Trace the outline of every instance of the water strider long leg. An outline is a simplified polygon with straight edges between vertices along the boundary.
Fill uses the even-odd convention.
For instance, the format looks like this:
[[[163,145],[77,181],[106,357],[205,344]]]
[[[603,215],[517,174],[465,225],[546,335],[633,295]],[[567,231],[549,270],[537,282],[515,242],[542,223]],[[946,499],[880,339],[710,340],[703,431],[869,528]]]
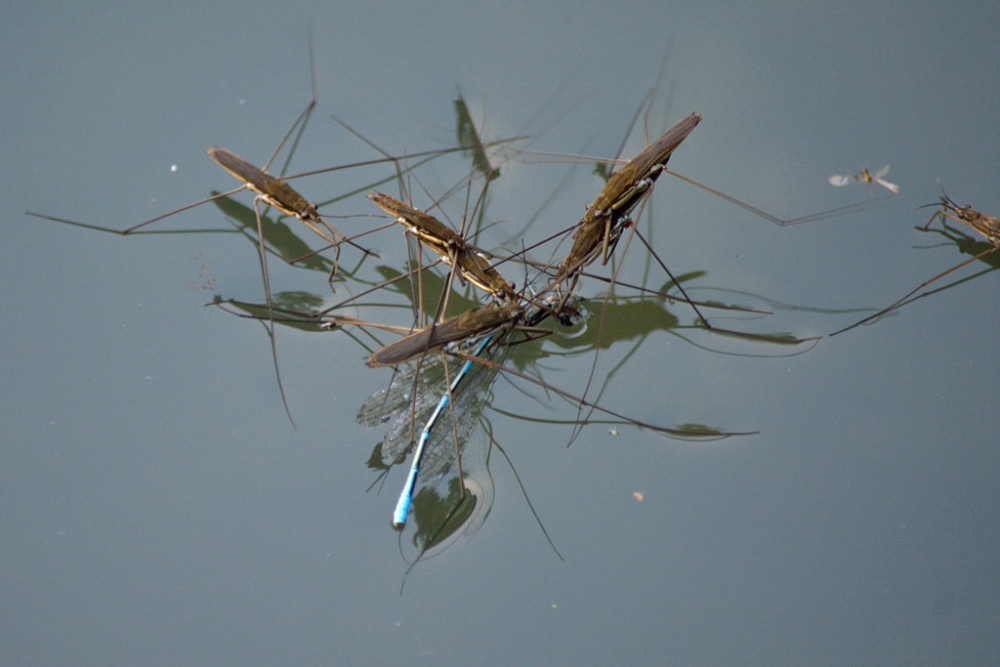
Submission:
[[[214,147],[207,150],[208,156],[243,183],[239,187],[198,201],[131,226],[123,230],[32,212],[26,212],[33,216],[80,227],[123,235],[142,233],[147,226],[208,202],[227,198],[243,190],[253,190],[257,195],[254,201],[257,242],[260,251],[262,272],[269,312],[274,313],[266,257],[263,250],[266,246],[261,215],[260,203],[264,202],[285,214],[294,216],[327,242],[333,245],[338,257],[341,242],[354,243],[337,231],[318,211],[317,207],[306,200],[282,178],[272,176],[266,172],[286,143],[294,136],[293,146],[299,141],[309,116],[316,104],[314,75],[311,99],[281,140],[261,170],[228,150]],[[277,368],[273,322],[269,326],[273,360]],[[430,159],[449,150],[461,150],[461,146],[454,149],[427,151],[420,154]],[[402,158],[391,157],[380,160],[368,160],[366,164],[396,161]],[[282,400],[291,420],[291,415],[282,389]],[[336,268],[336,258],[331,268],[331,277]],[[344,168],[350,165],[343,165],[329,170]],[[312,63],[312,51],[310,43],[310,60]],[[279,387],[283,384],[278,376]]]
[[[121,230],[83,223],[32,212],[27,213],[33,216],[90,229],[128,235],[151,224],[208,202],[233,195],[245,189],[253,190],[259,194],[255,200],[262,270],[270,312],[270,297],[263,238],[258,202],[262,200],[286,212],[296,208],[295,213],[301,217],[309,212],[308,208],[302,208],[301,203],[305,200],[279,179],[266,174],[264,170],[258,170],[228,151],[210,148],[208,152],[211,158],[244,183],[240,187],[225,193],[204,199]],[[279,144],[265,168],[269,165],[284,143],[297,129],[301,132],[315,103],[315,87],[313,83],[312,98]],[[274,335],[273,316],[269,324],[273,362],[277,373],[278,367]],[[280,373],[277,379],[284,407],[290,421],[294,422],[281,384]]]
[[[968,206],[959,206],[943,192],[938,202],[927,206],[940,206],[939,210],[935,211],[922,227],[926,232],[935,219],[940,218],[946,227],[945,220],[950,219],[968,226],[984,237],[991,246],[984,250],[925,281],[888,306],[865,318],[830,334],[832,336],[840,334],[877,319],[913,300],[914,295],[938,280],[1000,249],[1000,219],[982,213]]]
[[[684,428],[666,429],[657,428],[654,424],[641,424],[640,425],[649,427],[678,436],[717,437],[724,437],[732,434],[709,428],[699,429],[688,429]],[[588,401],[584,398],[578,398],[569,393],[558,391],[553,388],[549,387],[543,383],[542,386],[553,394],[561,397],[568,401],[572,401],[589,408],[593,405],[594,401]],[[423,352],[432,347],[431,343],[437,344],[440,340],[441,333],[435,329],[433,334],[427,334],[430,338],[429,343],[414,345],[409,343],[410,351],[416,350],[418,355]],[[641,201],[643,196],[640,190],[647,187],[639,184],[634,190],[623,194],[623,209],[634,205],[627,200],[634,197],[637,202]],[[455,405],[454,397],[457,395],[452,391],[452,398],[448,400],[448,409],[439,411],[440,414],[451,414],[451,406]],[[412,407],[407,411],[408,417],[407,421],[412,424],[417,421],[412,417],[416,412],[416,407]],[[416,401],[419,390],[411,390],[409,394],[412,401]],[[462,394],[465,380],[456,385],[458,395]],[[507,372],[505,369],[504,373],[510,377],[520,377],[511,372]],[[611,412],[612,416],[619,415],[614,418],[627,419],[619,414]],[[431,427],[432,431],[440,431],[441,425],[435,429],[432,422]],[[533,381],[538,379],[526,376],[525,380]],[[459,353],[459,358],[465,358],[461,355],[470,356],[468,353]],[[464,331],[457,337],[461,338],[468,334]],[[602,255],[605,251],[603,246],[598,250]],[[487,366],[481,361],[475,362],[480,366]],[[440,403],[440,394],[436,397]],[[419,423],[416,423],[416,429],[419,429]],[[411,433],[414,427],[410,425]],[[453,433],[453,439],[458,440]],[[411,435],[411,441],[415,438]],[[496,370],[500,370],[499,365]],[[610,246],[608,253],[610,255]],[[424,470],[427,469],[425,464]],[[451,385],[451,381],[447,384]]]

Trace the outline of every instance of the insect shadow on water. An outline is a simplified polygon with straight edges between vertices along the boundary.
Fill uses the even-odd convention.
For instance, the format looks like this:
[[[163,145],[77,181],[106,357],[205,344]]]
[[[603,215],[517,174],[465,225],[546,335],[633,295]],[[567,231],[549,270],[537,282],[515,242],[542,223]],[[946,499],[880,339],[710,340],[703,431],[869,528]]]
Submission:
[[[482,174],[487,184],[500,177],[500,168],[492,165],[486,146],[480,137],[481,129],[478,129],[463,95],[459,89],[458,96],[454,102],[456,117],[456,132],[459,144],[465,147],[465,153],[471,157],[474,168]]]
[[[950,288],[998,268],[997,261],[989,262],[991,267],[975,275],[967,277],[944,287],[917,295],[922,290],[935,282],[975,261],[983,259],[1000,249],[1000,219],[980,212],[968,206],[959,206],[942,190],[939,202],[925,205],[919,208],[938,206],[939,210],[935,211],[924,225],[917,227],[918,231],[936,231],[957,244],[963,251],[973,255],[967,259],[923,282],[890,305],[863,319],[830,334],[831,336],[843,333],[861,325],[877,320],[915,300]],[[986,239],[986,248],[982,242],[974,243],[975,239],[959,232],[948,225],[948,219],[970,227]],[[930,225],[940,217],[943,230],[931,230]],[[952,232],[956,237],[949,236],[948,232]]]

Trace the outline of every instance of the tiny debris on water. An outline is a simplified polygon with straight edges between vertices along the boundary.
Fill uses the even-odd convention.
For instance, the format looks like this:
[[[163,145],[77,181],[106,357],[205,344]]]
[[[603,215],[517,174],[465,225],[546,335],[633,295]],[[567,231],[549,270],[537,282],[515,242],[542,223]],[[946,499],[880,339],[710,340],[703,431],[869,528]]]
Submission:
[[[641,492],[637,491],[634,491],[632,495],[638,502],[642,502],[644,500],[644,496]]]

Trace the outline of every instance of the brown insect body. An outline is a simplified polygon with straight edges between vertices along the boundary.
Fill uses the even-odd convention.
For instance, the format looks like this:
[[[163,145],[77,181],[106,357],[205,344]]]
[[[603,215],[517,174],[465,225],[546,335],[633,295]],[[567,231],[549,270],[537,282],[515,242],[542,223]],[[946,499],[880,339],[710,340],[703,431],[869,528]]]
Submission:
[[[949,218],[969,226],[985,237],[988,242],[995,247],[1000,248],[1000,219],[982,213],[973,209],[969,206],[959,206],[944,193],[940,199],[942,209],[935,212],[924,226],[924,229],[928,229],[936,217]]]
[[[416,331],[378,350],[370,356],[367,363],[372,367],[393,366],[410,360],[441,347],[448,343],[461,340],[476,334],[484,332],[506,323],[516,321],[524,312],[524,307],[516,303],[511,303],[499,306],[490,306],[471,310]]]
[[[296,217],[309,227],[312,231],[331,244],[336,245],[345,237],[322,218],[319,214],[316,206],[309,202],[285,181],[266,173],[228,150],[216,147],[209,147],[206,152],[210,158],[260,196],[262,201],[288,215]]]
[[[433,216],[409,205],[386,194],[371,190],[367,195],[370,200],[387,212],[394,216],[415,236],[424,244],[457,268],[465,279],[487,292],[494,295],[513,300],[518,299],[512,285],[490,263],[483,252],[471,245],[459,234]]]
[[[701,114],[694,113],[676,123],[656,141],[612,175],[599,195],[589,206],[573,237],[576,241],[560,268],[556,280],[560,281],[574,274],[596,258],[598,248],[602,249],[602,263],[606,263],[632,210],[651,189],[673,152],[693,130],[701,120]]]

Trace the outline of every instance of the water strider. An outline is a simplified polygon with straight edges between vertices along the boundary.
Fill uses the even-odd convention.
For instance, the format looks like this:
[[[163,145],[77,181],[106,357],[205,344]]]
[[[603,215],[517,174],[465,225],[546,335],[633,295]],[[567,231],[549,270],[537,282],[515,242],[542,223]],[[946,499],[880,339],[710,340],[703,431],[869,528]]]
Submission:
[[[612,175],[597,198],[591,203],[573,235],[575,242],[557,273],[556,281],[561,281],[571,277],[595,259],[600,248],[603,264],[607,263],[610,253],[613,249],[630,214],[643,197],[648,195],[673,152],[694,129],[701,120],[701,114],[692,114],[675,124],[656,141],[627,163]]]
[[[701,120],[700,114],[692,114],[674,125],[659,139],[608,177],[605,187],[595,201],[589,205],[583,220],[577,225],[573,234],[574,245],[559,267],[553,284],[569,279],[573,285],[584,268],[600,254],[604,264],[626,228],[630,229],[647,249],[651,258],[655,260],[681,292],[683,300],[691,304],[704,328],[714,330],[681,285],[647,240],[632,223],[630,212],[645,200],[660,173],[667,173],[748,211],[781,227],[790,226],[844,215],[869,209],[878,204],[868,200],[796,218],[781,218],[670,169],[666,165],[673,152]],[[523,152],[524,155],[567,157],[577,160],[586,159],[603,165],[620,164],[620,160],[610,160],[560,154]],[[638,111],[633,118],[633,124],[639,116]]]
[[[906,304],[918,292],[943,277],[1000,249],[1000,219],[980,212],[968,205],[960,206],[948,197],[946,193],[942,192],[939,203],[926,206],[940,206],[920,229],[927,231],[936,218],[941,218],[943,226],[947,226],[945,220],[950,219],[968,226],[983,236],[990,245],[990,247],[923,282],[892,304],[872,315],[830,334],[831,336],[839,334],[876,319]]]
[[[309,202],[286,182],[259,169],[228,150],[216,147],[209,147],[206,152],[210,158],[237,179],[244,182],[244,187],[258,193],[255,202],[260,201],[298,219],[333,248],[335,252],[334,264],[330,274],[331,281],[335,273],[340,251],[340,244],[345,242],[361,250],[366,254],[375,254],[351,241],[320,215],[317,206]],[[263,247],[263,232],[261,231],[260,242]],[[260,214],[258,209],[258,224]]]
[[[369,191],[366,196],[378,206],[389,213],[423,244],[428,247],[457,269],[463,277],[481,289],[498,298],[517,301],[517,297],[512,284],[504,278],[496,268],[492,265],[484,252],[467,243],[464,237],[431,215],[402,202],[389,195],[375,191]]]
[[[516,322],[524,313],[524,308],[519,302],[500,305],[493,305],[475,309],[427,326],[383,347],[370,355],[367,362],[369,366],[374,368],[397,365],[439,349],[448,343],[466,339],[504,324]]]
[[[676,123],[654,142],[610,176],[598,197],[588,205],[586,212],[573,235],[574,243],[553,280],[553,285],[559,285],[564,281],[570,281],[570,291],[575,285],[579,272],[596,258],[600,249],[602,264],[606,264],[618,241],[624,228],[632,224],[630,215],[637,205],[652,192],[653,186],[674,151],[701,121],[701,114],[694,113]],[[660,264],[707,327],[707,322],[676,279],[661,260]]]
[[[979,232],[994,248],[974,257],[971,261],[1000,248],[1000,219],[993,217],[972,209],[969,205],[959,206],[943,192],[938,205],[942,208],[933,214],[923,228],[928,229],[935,219],[939,217],[943,220],[948,218],[966,225]]]

